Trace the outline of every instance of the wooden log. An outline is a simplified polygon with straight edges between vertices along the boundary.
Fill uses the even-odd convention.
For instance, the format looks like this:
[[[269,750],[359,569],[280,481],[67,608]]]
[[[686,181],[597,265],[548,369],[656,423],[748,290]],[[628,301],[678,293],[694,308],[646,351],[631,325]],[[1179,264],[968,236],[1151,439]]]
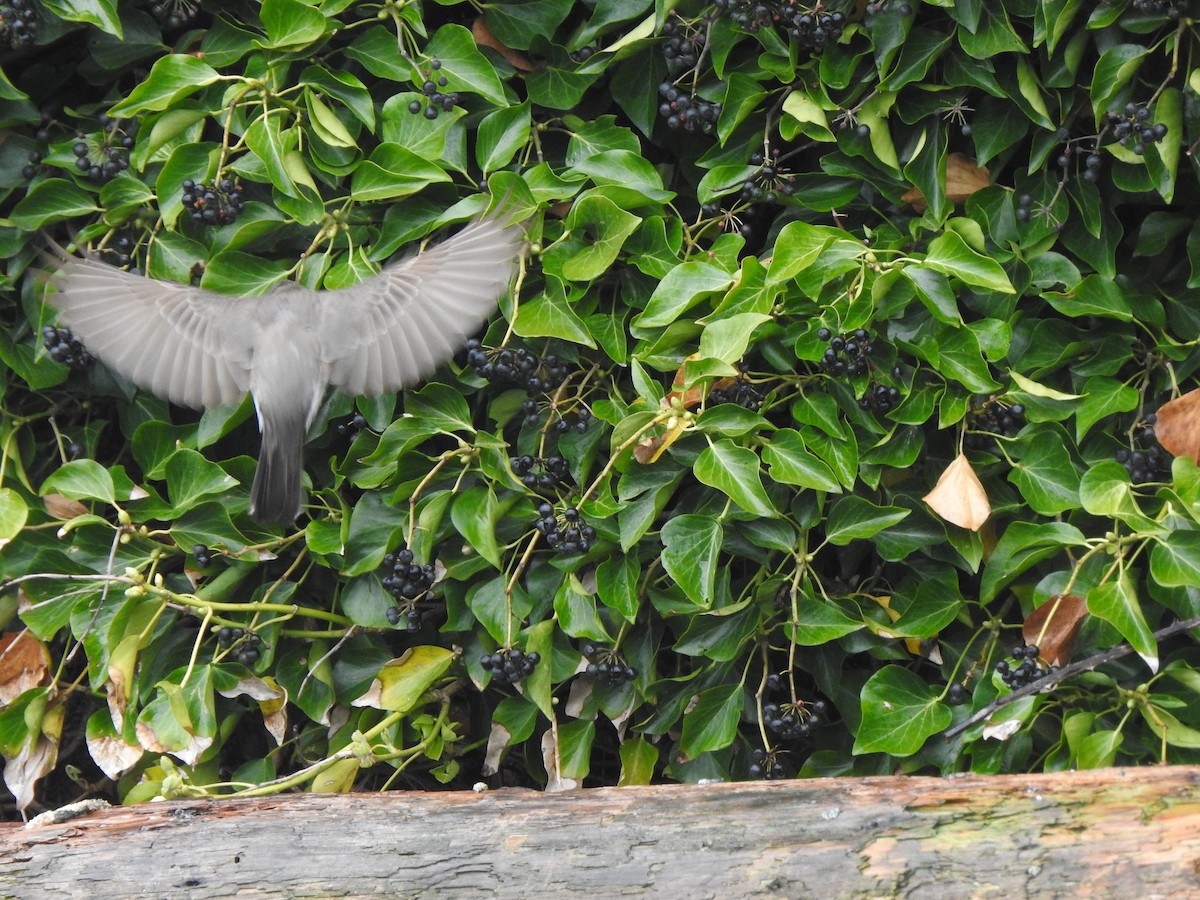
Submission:
[[[510,790],[474,793],[310,795],[248,800],[189,800],[116,808],[45,826],[0,825],[0,896],[23,898],[94,897],[214,898],[235,896],[276,897],[562,898],[671,897],[858,898],[1120,897],[1129,900],[1200,897],[1200,767],[1162,767],[1016,776],[894,777],[583,790],[557,794]]]

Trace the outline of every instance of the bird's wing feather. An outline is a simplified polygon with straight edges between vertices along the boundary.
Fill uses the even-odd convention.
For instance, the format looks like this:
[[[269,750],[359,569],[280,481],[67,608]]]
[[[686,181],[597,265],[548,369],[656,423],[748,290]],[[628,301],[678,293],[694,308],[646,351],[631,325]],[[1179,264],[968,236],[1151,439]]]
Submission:
[[[390,265],[380,273],[351,288],[321,292],[323,360],[330,366],[330,382],[350,395],[376,394],[414,384],[452,355],[496,308],[497,301],[515,276],[525,236],[520,225],[505,225],[498,216],[477,219],[456,235],[429,250]]]
[[[139,276],[88,258],[58,256],[58,270],[48,279],[55,290],[47,291],[47,299],[61,311],[61,319],[92,354],[142,388],[180,405],[207,408],[237,403],[248,391],[255,339],[260,330],[263,310],[261,298],[238,299],[193,287]]]

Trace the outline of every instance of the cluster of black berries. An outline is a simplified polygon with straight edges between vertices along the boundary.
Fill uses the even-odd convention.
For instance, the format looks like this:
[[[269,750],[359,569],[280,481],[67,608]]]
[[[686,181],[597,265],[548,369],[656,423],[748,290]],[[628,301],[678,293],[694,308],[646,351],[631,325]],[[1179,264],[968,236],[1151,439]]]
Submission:
[[[241,628],[222,627],[217,633],[217,642],[222,647],[227,647],[239,645],[233,655],[235,661],[249,668],[259,660],[261,653],[259,647],[261,639],[253,633],[248,633]]]
[[[595,529],[584,521],[576,508],[570,507],[564,510],[560,520],[550,503],[541,503],[538,508],[539,519],[535,524],[536,530],[545,537],[549,546],[564,554],[585,553],[592,547],[596,537]]]
[[[964,439],[965,446],[971,449],[987,450],[996,447],[995,435],[1013,438],[1025,424],[1025,407],[1019,403],[1014,403],[1008,406],[1004,405],[993,395],[973,397],[968,414],[971,420],[970,429]]]
[[[151,10],[155,18],[164,28],[174,31],[181,29],[191,24],[196,18],[199,8],[199,4],[190,0],[158,0],[151,4]]]
[[[864,13],[868,17],[872,17],[885,11],[889,8],[889,4],[888,0],[872,0],[865,5]],[[898,6],[896,11],[903,16],[908,16],[912,14],[912,6],[908,3],[903,3]]]
[[[119,146],[114,146],[112,141],[107,138],[94,147],[87,141],[82,139],[73,144],[72,151],[76,158],[76,168],[91,180],[101,182],[108,181],[129,167],[128,150],[134,143],[134,139],[126,134],[118,140]]]
[[[763,202],[772,203],[777,201],[780,195],[791,196],[796,190],[796,179],[794,175],[785,174],[780,168],[776,159],[767,162],[762,153],[755,153],[750,157],[749,164],[760,167],[756,173],[742,184],[740,198],[743,202],[750,203]]]
[[[412,551],[407,548],[402,548],[394,553],[387,554],[383,560],[383,569],[389,571],[382,579],[383,587],[398,600],[416,601],[424,598],[433,586],[436,576],[433,564],[417,565]]]
[[[424,70],[425,79],[421,86],[421,92],[425,101],[415,99],[408,104],[408,111],[413,114],[423,113],[426,119],[433,120],[439,117],[440,112],[453,110],[460,101],[459,93],[439,90],[449,85],[446,75],[435,75],[442,67],[441,61],[436,59],[430,61],[428,69]]]
[[[1081,176],[1085,181],[1094,182],[1098,180],[1102,164],[1101,156],[1097,153],[1093,152],[1088,154],[1085,158],[1085,166]]]
[[[859,407],[865,410],[873,408],[885,413],[894,408],[901,400],[901,391],[896,387],[875,383],[859,401]]]
[[[1036,645],[1023,645],[1012,648],[1011,659],[1019,664],[1013,667],[1006,659],[996,663],[995,670],[1000,674],[1003,681],[1010,689],[1016,690],[1057,672],[1057,667],[1051,666],[1045,669],[1041,668],[1038,662],[1040,651]]]
[[[544,491],[552,490],[570,480],[567,461],[561,456],[556,455],[543,458],[528,455],[510,458],[510,464],[514,472],[526,486],[532,489]]]
[[[783,7],[793,9],[790,22],[785,19],[790,34],[800,45],[810,47],[819,54],[828,44],[835,43],[841,37],[846,21],[846,15],[840,11],[828,12],[818,2],[811,12],[802,12],[797,15],[798,7]]]
[[[947,703],[952,706],[958,706],[964,704],[969,698],[969,693],[966,687],[962,684],[956,682],[950,686],[947,695]]]
[[[589,643],[584,643],[581,648],[581,652],[589,661],[586,670],[586,674],[602,682],[617,685],[634,680],[638,671],[621,659],[614,650]]]
[[[1016,200],[1015,217],[1020,222],[1029,222],[1032,216],[1032,206],[1034,199],[1032,195],[1028,193],[1022,193],[1017,196]]]
[[[672,75],[692,69],[697,65],[704,46],[703,34],[699,32],[691,32],[679,23],[676,17],[672,16],[663,26],[662,35],[666,38],[661,49],[662,54],[667,63],[668,70]]]
[[[779,736],[782,740],[790,741],[809,737],[813,728],[824,723],[825,702],[818,700],[811,703],[794,705],[770,703],[763,706],[763,721],[767,729]]]
[[[761,748],[756,748],[751,755],[751,763],[748,769],[748,774],[753,778],[768,780],[787,778],[787,772],[781,761],[777,757],[776,753],[767,751]]]
[[[365,418],[360,412],[356,412],[350,416],[336,426],[337,433],[352,440],[366,427],[367,423]]]
[[[722,105],[718,102],[710,102],[694,94],[682,91],[670,82],[663,82],[658,89],[663,99],[659,107],[659,112],[666,120],[667,126],[674,130],[682,129],[689,132],[713,133],[720,116]]]
[[[1172,19],[1180,18],[1186,12],[1187,6],[1186,0],[1133,0],[1132,7],[1135,11],[1153,15],[1164,15]]]
[[[135,240],[127,234],[118,234],[111,244],[103,248],[100,252],[107,262],[120,268],[129,268],[133,262],[132,254],[135,248]]]
[[[846,16],[840,11],[830,12],[819,0],[812,7],[805,7],[795,0],[715,0],[714,6],[718,13],[727,14],[733,23],[753,33],[769,27],[780,26],[801,45],[810,47],[819,52],[830,43],[836,42],[841,35],[846,22]]]
[[[827,341],[829,345],[823,355],[822,366],[827,373],[835,377],[853,377],[867,373],[870,365],[869,360],[871,349],[869,334],[866,330],[861,328],[848,335],[834,334],[828,327],[821,327],[816,334],[821,341]]]
[[[206,568],[210,566],[212,562],[211,550],[203,544],[198,543],[193,547],[192,551],[196,564],[200,568]]]
[[[571,60],[577,63],[581,63],[585,62],[593,56],[597,49],[594,45],[585,45],[577,50],[571,51],[568,55]]]
[[[34,149],[27,154],[28,164],[22,168],[22,178],[26,180],[31,180],[39,174],[44,172],[49,168],[42,165],[44,157],[43,152]]]
[[[520,387],[531,395],[553,391],[564,381],[567,375],[567,367],[553,354],[541,359],[525,348],[504,348],[497,351],[486,350],[478,339],[471,339],[466,342],[468,364],[473,367],[477,375],[496,385]],[[535,401],[531,403],[527,401],[523,409],[528,418],[531,409],[536,420],[537,405]]]
[[[0,43],[14,49],[26,46],[32,43],[36,38],[39,27],[37,4],[32,0],[4,0],[0,5]]]
[[[480,664],[492,677],[494,681],[503,684],[516,684],[532,674],[541,657],[537,652],[526,653],[518,648],[500,649],[492,654],[481,657]]]
[[[722,386],[711,389],[707,396],[707,403],[711,406],[729,403],[738,405],[751,410],[758,410],[762,404],[762,394],[757,387],[746,379],[744,373],[735,379],[730,380],[726,383],[718,382]]]
[[[554,425],[554,431],[560,434],[573,430],[581,434],[587,431],[592,420],[592,413],[588,408],[581,406],[574,411],[561,415]]]
[[[409,632],[421,627],[422,615],[417,606],[418,602],[428,597],[436,578],[436,571],[433,564],[417,565],[411,549],[402,548],[394,553],[387,554],[383,561],[383,569],[387,572],[381,580],[385,589],[398,600],[399,604],[388,608],[385,613],[388,622],[393,626],[398,626],[403,619]]]
[[[74,337],[69,329],[47,325],[42,328],[43,342],[52,359],[69,367],[74,370],[83,370],[91,363],[92,358],[80,341]]]
[[[244,208],[243,186],[228,177],[212,184],[198,183],[190,178],[182,182],[182,203],[185,210],[193,220],[204,225],[224,225],[233,223]]]
[[[1146,105],[1131,102],[1126,104],[1121,113],[1108,112],[1105,118],[1105,128],[1111,129],[1112,137],[1138,155],[1144,154],[1146,144],[1159,143],[1169,131],[1165,123],[1150,123],[1151,111]]]
[[[1155,434],[1156,414],[1148,414],[1134,431],[1134,446],[1130,448],[1119,448],[1115,454],[1115,459],[1124,466],[1130,477],[1131,483],[1138,484],[1170,480],[1172,458],[1158,443]]]

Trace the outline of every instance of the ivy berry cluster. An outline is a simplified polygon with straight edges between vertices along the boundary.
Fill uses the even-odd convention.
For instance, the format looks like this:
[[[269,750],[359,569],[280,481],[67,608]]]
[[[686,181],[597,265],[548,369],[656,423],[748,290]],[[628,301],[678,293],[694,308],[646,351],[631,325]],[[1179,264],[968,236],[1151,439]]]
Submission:
[[[87,139],[82,135],[72,148],[73,154],[76,158],[76,168],[90,180],[98,182],[108,182],[129,167],[128,150],[134,146],[134,137],[127,135],[117,137],[114,133],[116,123],[111,123],[104,138],[98,141]]]
[[[768,162],[763,153],[757,152],[750,157],[748,165],[760,167],[755,173],[741,185],[740,199],[744,202],[751,203],[763,202],[772,203],[777,202],[779,195],[790,196],[796,191],[796,179],[794,175],[786,174],[780,167],[776,156]]]
[[[587,642],[581,646],[582,655],[589,660],[585,673],[601,682],[616,685],[633,681],[637,675],[637,670],[621,659],[614,649],[602,647]]]
[[[1146,145],[1159,143],[1168,134],[1168,126],[1163,123],[1150,123],[1151,111],[1146,105],[1131,102],[1126,104],[1123,110],[1119,113],[1110,112],[1106,114],[1105,121],[1106,129],[1111,129],[1112,137],[1136,154],[1143,155]]]
[[[1005,685],[1014,691],[1056,672],[1058,668],[1053,666],[1043,669],[1038,662],[1040,651],[1037,645],[1023,645],[1012,648],[1011,658],[1017,665],[1012,665],[1007,659],[996,662],[995,669],[1000,675]]]
[[[554,354],[541,358],[524,348],[503,348],[499,350],[486,350],[478,339],[472,339],[466,342],[468,364],[473,367],[476,374],[494,385],[519,387],[527,391],[530,395],[553,391],[566,379],[568,369]]]
[[[811,703],[785,704],[770,703],[763,706],[763,722],[767,729],[786,741],[799,740],[810,736],[813,728],[823,724],[826,705],[824,701],[818,700]]]
[[[753,778],[767,780],[787,778],[787,770],[779,759],[777,753],[760,748],[755,748],[751,754],[751,762],[748,768],[748,774]]]
[[[664,24],[661,32],[666,38],[661,48],[662,55],[666,61],[668,70],[673,75],[692,69],[698,65],[700,55],[704,48],[704,38],[702,33],[690,30],[679,22],[678,18],[673,14]]]
[[[84,369],[92,362],[92,358],[82,343],[74,337],[69,328],[47,325],[42,328],[43,343],[51,358],[55,361],[66,365],[73,370],[80,371]]]
[[[711,406],[722,404],[734,404],[750,410],[756,411],[761,408],[763,397],[762,392],[753,384],[746,379],[746,363],[742,360],[738,365],[739,373],[736,378],[719,380],[709,392],[707,396],[707,403]]]
[[[209,567],[212,562],[211,550],[204,544],[196,543],[192,549],[192,554],[198,567],[203,569]]]
[[[32,44],[36,38],[39,28],[37,5],[33,0],[4,0],[0,5],[0,43],[12,49],[17,49]]]
[[[399,603],[386,609],[385,616],[393,628],[405,620],[408,631],[416,630],[421,624],[422,616],[417,606],[418,602],[428,597],[436,579],[436,570],[432,564],[418,565],[412,551],[405,546],[393,553],[386,554],[381,568],[387,573],[380,579],[383,586]]]
[[[510,458],[510,464],[514,472],[528,488],[541,491],[550,491],[570,480],[567,461],[561,456],[535,457],[530,454]]]
[[[506,648],[481,657],[480,664],[491,676],[494,681],[503,684],[515,684],[532,675],[541,657],[537,652],[526,653],[518,648]]]
[[[337,425],[336,428],[337,433],[352,440],[366,427],[367,421],[361,412],[355,412]]]
[[[217,632],[217,643],[222,647],[236,647],[234,654],[235,661],[248,668],[253,666],[259,659],[261,655],[260,646],[262,642],[258,636],[241,628],[223,627]]]
[[[867,374],[870,364],[869,358],[871,351],[870,337],[866,329],[861,328],[848,335],[835,334],[827,327],[821,327],[817,333],[818,339],[828,342],[828,346],[823,355],[821,364],[826,373],[835,377],[852,377]]]
[[[666,124],[670,129],[709,134],[713,133],[721,114],[721,103],[706,100],[694,93],[685,93],[668,80],[659,85],[659,93],[663,99],[659,107],[660,115],[666,119]]]
[[[437,119],[441,111],[451,111],[460,103],[459,93],[448,91],[441,91],[449,84],[446,75],[437,74],[442,68],[441,60],[433,59],[422,73],[425,77],[420,89],[425,101],[415,99],[408,104],[408,111],[413,114],[423,113],[426,119],[432,120]]]
[[[535,525],[535,529],[544,536],[549,546],[564,554],[586,553],[595,544],[596,530],[583,519],[576,508],[570,507],[564,510],[561,517],[556,515],[552,503],[541,503],[537,510],[539,518]]]
[[[233,223],[244,209],[243,186],[232,179],[225,178],[211,184],[188,179],[182,182],[182,205],[193,220],[207,226],[219,226]]]
[[[1010,438],[1015,436],[1025,424],[1025,406],[1017,402],[1006,406],[994,395],[973,397],[967,414],[970,420],[970,429],[964,439],[965,446],[971,449],[986,450],[996,448],[996,435]]]
[[[1121,447],[1113,454],[1116,461],[1124,466],[1132,483],[1137,484],[1170,480],[1172,457],[1163,450],[1155,436],[1156,414],[1148,414],[1134,431],[1132,448]]]

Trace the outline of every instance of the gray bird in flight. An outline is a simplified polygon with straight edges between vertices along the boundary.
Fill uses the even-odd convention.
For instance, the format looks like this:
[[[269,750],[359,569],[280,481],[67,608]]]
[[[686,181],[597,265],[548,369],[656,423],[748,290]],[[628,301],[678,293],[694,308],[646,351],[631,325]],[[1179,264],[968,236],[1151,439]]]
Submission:
[[[90,258],[60,257],[46,298],[60,310],[62,320],[94,356],[138,386],[173,403],[196,409],[238,404],[248,391],[253,396],[262,438],[260,458],[251,491],[250,512],[258,521],[291,523],[299,514],[303,498],[301,483],[303,439],[330,384],[352,396],[373,395],[413,385],[450,357],[493,311],[516,271],[524,245],[524,229],[493,214],[473,221],[459,233],[432,248],[396,262],[354,287],[315,291],[288,280],[280,283],[263,296],[236,298],[195,287],[143,277]]]

